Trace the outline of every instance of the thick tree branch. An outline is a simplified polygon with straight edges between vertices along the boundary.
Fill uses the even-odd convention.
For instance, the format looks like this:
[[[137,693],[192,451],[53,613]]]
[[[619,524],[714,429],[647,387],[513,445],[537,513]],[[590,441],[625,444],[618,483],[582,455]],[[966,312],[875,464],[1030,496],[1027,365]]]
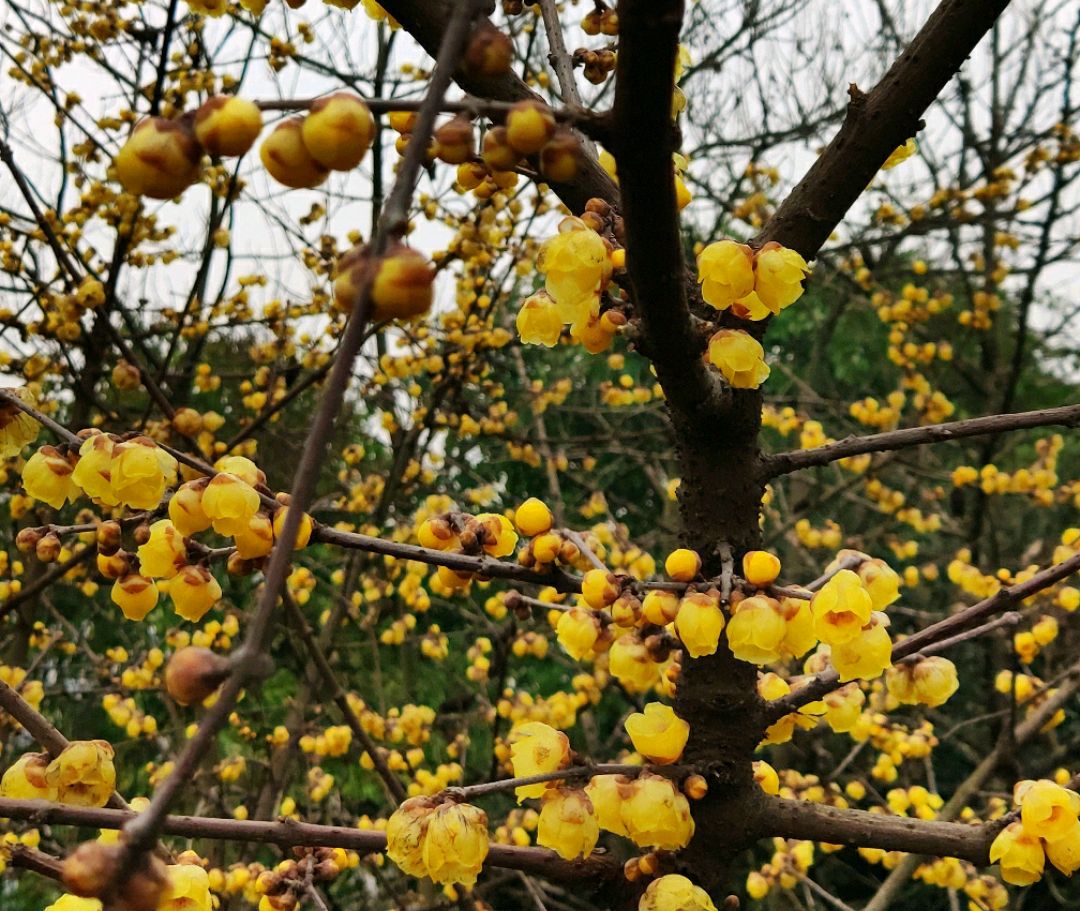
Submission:
[[[1008,0],[943,0],[911,43],[868,95],[851,86],[848,112],[841,129],[755,239],[755,246],[773,240],[798,251],[807,259],[813,258],[892,152],[922,127],[921,117],[1008,5]]]
[[[718,405],[722,387],[715,372],[710,372],[699,355],[701,339],[693,330],[686,290],[686,272],[676,198],[672,155],[678,148],[675,125],[671,116],[675,66],[683,9],[682,0],[624,0],[619,4],[620,38],[613,117],[613,152],[617,162],[625,230],[626,264],[636,314],[644,325],[648,351],[670,406],[689,415]]]
[[[290,820],[270,821],[254,821],[171,815],[163,818],[160,828],[164,834],[217,840],[258,842],[282,846],[339,847],[367,854],[386,850],[386,832],[343,826],[319,825]],[[551,878],[576,880],[607,879],[621,873],[621,864],[599,854],[580,861],[564,861],[554,851],[537,847],[521,847],[492,844],[486,863],[492,866],[521,870]],[[16,800],[0,798],[0,817],[24,820],[36,825],[49,823],[119,830],[139,815],[125,810],[84,808],[33,800]]]
[[[1080,425],[1080,404],[1009,414],[999,414],[928,426],[901,429],[863,436],[847,438],[818,447],[772,455],[763,460],[763,471],[767,479],[810,467],[825,465],[841,459],[864,454],[898,450],[915,446],[989,434],[1048,426],[1074,427]]]
[[[762,808],[762,824],[767,834],[829,843],[959,858],[981,866],[986,864],[989,845],[995,835],[982,826],[878,814],[856,809],[845,809],[804,801],[777,798],[767,799]]]

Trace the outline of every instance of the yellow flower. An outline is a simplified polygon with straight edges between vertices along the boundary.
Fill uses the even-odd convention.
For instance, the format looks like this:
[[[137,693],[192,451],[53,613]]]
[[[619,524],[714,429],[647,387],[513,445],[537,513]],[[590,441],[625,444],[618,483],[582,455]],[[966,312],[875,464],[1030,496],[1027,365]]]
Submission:
[[[275,534],[273,524],[269,516],[261,512],[256,512],[249,521],[248,527],[245,531],[238,533],[233,536],[237,551],[241,558],[249,560],[267,556],[272,550],[275,538]]]
[[[916,141],[913,136],[907,140],[903,145],[897,147],[888,157],[882,166],[882,170],[890,170],[913,156],[919,150]]]
[[[617,599],[620,591],[616,578],[606,570],[600,569],[591,569],[583,576],[581,584],[581,593],[584,600],[593,610],[600,610],[609,606]]]
[[[310,514],[304,513],[301,517],[294,540],[294,548],[298,550],[307,547],[314,529],[314,522]],[[275,511],[272,521],[273,538],[280,538],[283,533],[288,514],[288,506],[282,506]],[[240,533],[242,535],[251,533],[253,516],[245,530]]]
[[[648,622],[664,627],[675,619],[679,611],[680,597],[674,592],[657,589],[651,589],[646,594],[644,599],[641,603],[643,615]]]
[[[427,870],[423,855],[423,844],[429,820],[436,804],[432,798],[425,796],[411,797],[403,802],[390,817],[386,825],[387,845],[386,854],[406,874],[418,877],[426,875]]]
[[[815,636],[830,645],[838,645],[854,639],[869,620],[873,609],[872,599],[863,586],[859,577],[850,570],[840,570],[813,596],[811,603]]]
[[[657,702],[646,703],[643,713],[633,713],[628,716],[624,725],[636,751],[654,763],[669,764],[678,760],[686,746],[691,726],[676,715],[671,707]]]
[[[883,610],[900,597],[899,589],[900,577],[885,561],[878,559],[869,559],[860,564],[856,571],[871,597],[874,610]]]
[[[104,807],[115,788],[116,776],[113,762],[114,752],[112,746],[104,740],[89,741],[72,741],[46,768],[45,775],[48,786],[55,790],[57,801],[70,805],[88,807]]]
[[[818,641],[813,629],[813,615],[809,601],[793,598],[783,598],[781,602],[786,622],[784,639],[781,645],[782,652],[797,658],[803,655],[816,645]]]
[[[710,338],[708,348],[708,357],[711,364],[716,367],[733,387],[751,389],[759,387],[769,375],[770,371],[764,360],[764,351],[760,343],[749,334],[741,330],[721,329]]]
[[[691,882],[687,877],[677,874],[666,874],[655,879],[650,883],[639,901],[638,911],[716,911],[715,906],[705,891]]]
[[[222,593],[221,586],[205,566],[188,565],[183,567],[175,577],[168,584],[168,593],[173,602],[175,612],[180,616],[192,622],[197,622],[220,600]]]
[[[531,497],[524,501],[515,512],[514,521],[521,534],[531,537],[546,533],[551,529],[553,522],[552,513],[545,503],[535,497]]]
[[[715,595],[695,592],[688,594],[681,599],[675,622],[675,629],[688,654],[694,658],[715,654],[725,623],[724,614]]]
[[[592,804],[585,791],[579,789],[555,788],[548,790],[544,796],[537,829],[537,844],[555,850],[565,861],[588,856],[595,846],[599,836],[599,823]]]
[[[176,529],[184,536],[190,536],[206,530],[211,527],[211,520],[203,508],[202,501],[203,494],[209,482],[208,478],[200,478],[180,486],[170,499],[168,509],[169,517]]]
[[[559,224],[559,233],[545,241],[541,247],[537,261],[537,268],[545,277],[546,292],[555,300],[563,323],[585,324],[591,316],[598,315],[600,290],[610,277],[612,269],[605,243],[599,234],[589,228],[579,218],[567,217]]]
[[[774,599],[763,596],[756,596],[739,601],[727,626],[728,646],[737,659],[759,665],[779,660],[786,631],[786,623],[780,603]]]
[[[850,683],[824,696],[821,704],[824,706],[824,717],[831,730],[836,733],[847,733],[854,729],[861,716],[866,697],[859,685],[855,683]],[[810,709],[807,705],[803,711]]]
[[[768,895],[771,887],[768,879],[761,873],[755,870],[748,874],[746,885],[747,894],[754,900],[759,901]]]
[[[94,898],[86,898],[80,897],[70,894],[64,894],[58,898],[55,902],[45,908],[45,911],[101,911],[102,907],[101,900]]]
[[[36,799],[56,801],[55,789],[49,786],[45,772],[50,761],[47,753],[25,753],[7,769],[0,780],[0,797],[25,800]]]
[[[669,577],[678,582],[690,582],[698,575],[701,569],[701,558],[695,551],[684,548],[680,548],[671,552],[665,560],[665,571]]]
[[[570,753],[569,741],[565,734],[541,722],[530,722],[519,726],[511,732],[511,763],[515,777],[524,777],[553,772],[569,765]],[[526,798],[540,797],[553,782],[542,782],[517,787],[515,792],[519,803]]]
[[[261,484],[265,485],[266,479],[264,474],[252,460],[242,456],[226,456],[219,459],[214,466],[217,471],[233,475],[250,486],[255,487]]]
[[[213,907],[210,893],[208,873],[201,867],[193,864],[177,864],[166,866],[167,881],[157,906],[157,911],[212,911]]]
[[[503,557],[512,554],[517,545],[518,537],[510,520],[504,515],[492,513],[485,513],[475,516],[483,530],[481,541],[484,551],[489,555],[495,557]]]
[[[660,673],[659,666],[650,656],[645,646],[635,634],[626,634],[616,640],[609,651],[608,660],[609,671],[629,693],[643,693],[648,691],[658,682]]]
[[[775,555],[765,551],[751,551],[744,554],[742,562],[743,568],[743,575],[747,582],[759,588],[763,588],[772,584],[778,578],[781,568],[780,560]]]
[[[574,608],[561,614],[556,629],[558,641],[565,651],[576,660],[583,660],[593,654],[593,648],[600,634],[599,621],[594,613],[580,608]]]
[[[107,506],[115,506],[120,503],[110,484],[112,459],[115,444],[111,437],[96,431],[84,441],[79,450],[79,459],[75,467],[72,478],[87,496]]]
[[[902,703],[907,704],[919,703],[934,707],[944,704],[956,691],[959,685],[956,667],[949,659],[939,656],[926,657],[914,662],[904,662],[889,669],[886,675],[886,683],[889,693]]]
[[[755,321],[761,321],[773,315],[772,311],[763,303],[756,292],[752,291],[731,305],[731,312],[738,318]]]
[[[1080,868],[1080,822],[1077,822],[1059,838],[1046,842],[1045,849],[1047,859],[1062,873],[1068,876]]]
[[[231,536],[244,533],[248,530],[249,522],[260,506],[260,498],[254,488],[239,477],[229,472],[221,472],[210,481],[202,495],[202,507],[206,515],[210,518],[215,532],[222,535]]]
[[[753,768],[754,779],[763,792],[769,795],[777,795],[779,792],[779,778],[777,772],[769,763],[762,761],[753,761]]]
[[[178,464],[176,460],[147,437],[137,437],[114,446],[109,467],[111,492],[120,503],[136,509],[153,509],[159,505],[166,487],[175,483]]]
[[[186,547],[183,537],[170,520],[163,519],[151,524],[149,539],[137,549],[137,554],[141,573],[151,578],[171,579],[186,563]]]
[[[873,613],[868,625],[853,638],[831,646],[831,661],[838,672],[841,683],[856,679],[872,679],[880,675],[891,663],[891,640],[887,632],[888,619],[883,613]]]
[[[73,465],[54,447],[46,445],[40,448],[26,463],[22,472],[22,481],[27,494],[35,499],[46,503],[55,509],[59,509],[69,500],[73,501],[82,493],[72,479]]]
[[[999,863],[1002,879],[1010,884],[1026,886],[1038,881],[1042,876],[1045,864],[1045,855],[1039,838],[1026,832],[1021,823],[1012,823],[1000,832],[994,840],[990,848],[989,858],[992,863]]]
[[[559,308],[547,291],[541,290],[525,299],[516,317],[516,327],[521,340],[524,344],[537,344],[552,348],[558,343],[564,324]]]
[[[571,325],[571,338],[583,346],[588,353],[597,354],[606,350],[611,346],[618,328],[623,322],[614,322],[610,316],[616,311],[608,310],[600,317],[591,316],[583,322],[578,322]]]
[[[423,858],[427,871],[427,876],[437,883],[459,883],[465,885],[474,884],[489,850],[489,839],[486,814],[481,810],[468,804],[448,803],[441,804],[430,816],[423,842]]]
[[[698,280],[702,286],[702,296],[706,303],[718,310],[726,310],[736,301],[750,293],[754,287],[753,252],[749,246],[726,239],[706,246],[698,256]]]
[[[687,800],[671,780],[651,773],[642,773],[628,788],[629,793],[623,801],[621,813],[623,823],[632,841],[640,847],[651,847],[664,850],[677,850],[689,843],[694,831],[694,823]]]
[[[118,605],[127,619],[137,621],[142,620],[157,604],[159,592],[153,580],[136,573],[128,573],[115,581],[111,591],[111,600]]]
[[[754,290],[760,300],[772,313],[777,314],[798,300],[804,292],[802,282],[810,271],[810,267],[799,253],[773,241],[764,245],[757,253],[755,260],[755,279]]]
[[[1021,783],[1017,788],[1017,795],[1021,808],[1021,818],[1025,833],[1052,841],[1058,840],[1073,830],[1077,823],[1080,810],[1080,795],[1049,780],[1042,780]]]
[[[628,836],[627,831],[622,819],[622,804],[631,787],[631,781],[622,775],[594,775],[590,780],[585,790],[592,804],[600,828],[620,836]]]
[[[19,454],[24,446],[36,439],[40,431],[40,426],[37,421],[10,402],[0,400],[0,460],[10,458]],[[6,388],[4,391],[30,405],[35,405],[33,394],[26,387]]]

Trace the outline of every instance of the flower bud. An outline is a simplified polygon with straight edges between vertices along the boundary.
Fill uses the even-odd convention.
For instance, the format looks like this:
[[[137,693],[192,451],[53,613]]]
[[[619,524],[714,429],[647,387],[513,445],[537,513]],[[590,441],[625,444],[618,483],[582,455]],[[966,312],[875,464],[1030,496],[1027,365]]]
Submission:
[[[553,135],[556,128],[555,118],[550,108],[543,104],[534,101],[526,100],[514,104],[506,118],[506,138],[509,145],[520,155],[533,155],[540,151]]]
[[[117,178],[127,192],[164,200],[176,197],[198,180],[202,150],[188,120],[172,120],[162,117],[147,117],[137,123],[124,145],[117,154],[114,165]]]
[[[312,103],[309,114],[304,118],[302,126],[302,139],[304,145],[314,160],[324,168],[340,171],[350,170],[358,165],[371,145],[374,133],[374,120],[368,107],[360,97],[348,92],[338,92],[318,99]]]
[[[558,129],[540,151],[540,170],[547,180],[558,183],[571,181],[579,172],[584,155],[580,142],[570,129],[564,127]]]
[[[216,157],[241,156],[250,150],[262,129],[263,123],[261,110],[253,102],[239,97],[218,95],[211,97],[198,108],[195,114],[194,131],[199,142],[208,153]]]
[[[222,591],[218,582],[206,567],[189,565],[183,567],[175,577],[169,582],[168,593],[173,602],[175,612],[180,616],[192,622],[198,622],[221,599]]]
[[[303,141],[303,120],[298,116],[283,121],[269,134],[260,147],[260,158],[265,168],[276,181],[289,188],[313,188],[324,182],[329,173],[309,152]]]
[[[489,77],[501,75],[509,71],[513,55],[513,46],[510,37],[488,22],[482,22],[474,31],[466,48],[463,61],[463,68],[470,77]]]
[[[665,560],[665,572],[676,582],[691,582],[701,571],[701,558],[695,551],[684,548],[680,548],[671,552]]]
[[[228,676],[230,669],[230,662],[224,657],[206,648],[188,646],[178,650],[173,654],[165,668],[164,680],[166,689],[176,702],[185,706],[195,703],[200,703],[213,693]]]
[[[122,529],[119,523],[113,520],[108,520],[100,523],[95,530],[95,537],[98,553],[103,556],[108,557],[117,553],[120,549],[122,536]]]
[[[35,547],[35,556],[40,562],[47,563],[55,562],[59,558],[62,547],[62,543],[59,537],[53,533],[49,533],[40,538]]]
[[[104,893],[116,873],[120,852],[120,848],[115,844],[105,844],[98,841],[88,841],[82,843],[63,860],[61,868],[61,877],[65,887],[72,893],[78,896],[88,898],[96,898]]]
[[[506,128],[500,126],[490,129],[485,133],[481,157],[489,169],[493,171],[510,171],[514,169],[520,159],[519,153],[510,145]]]
[[[138,388],[141,382],[141,375],[139,369],[122,358],[114,367],[111,373],[112,384],[120,391],[130,391]]]
[[[463,116],[457,116],[440,126],[434,133],[434,137],[438,145],[438,157],[443,161],[450,164],[462,165],[470,161],[474,153],[474,129],[470,120]]]

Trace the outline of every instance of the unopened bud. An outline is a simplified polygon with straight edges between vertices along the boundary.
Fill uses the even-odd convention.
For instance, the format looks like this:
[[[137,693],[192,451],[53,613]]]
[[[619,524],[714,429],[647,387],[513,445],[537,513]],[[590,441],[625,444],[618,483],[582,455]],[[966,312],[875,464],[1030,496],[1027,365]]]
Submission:
[[[509,36],[488,22],[484,22],[477,27],[470,40],[464,56],[463,69],[471,76],[489,77],[501,75],[509,71],[512,62],[513,46]]]
[[[229,674],[230,666],[229,660],[206,648],[190,646],[179,649],[173,654],[165,668],[165,683],[166,689],[175,701],[182,705],[188,705],[201,702],[213,693]]]
[[[38,560],[44,563],[50,563],[55,561],[59,558],[62,548],[62,544],[59,537],[53,533],[49,533],[42,537],[37,543],[35,547],[35,554]]]
[[[62,863],[61,875],[64,885],[72,893],[83,898],[94,898],[100,896],[108,886],[115,872],[119,857],[119,850],[116,845],[108,845],[95,841],[82,842]]]
[[[16,536],[15,543],[18,550],[22,553],[27,554],[36,549],[39,541],[43,538],[45,533],[39,528],[35,527],[31,528],[24,528]]]
[[[120,550],[122,535],[122,529],[118,522],[110,520],[99,524],[95,533],[95,537],[98,553],[107,557],[115,554]]]

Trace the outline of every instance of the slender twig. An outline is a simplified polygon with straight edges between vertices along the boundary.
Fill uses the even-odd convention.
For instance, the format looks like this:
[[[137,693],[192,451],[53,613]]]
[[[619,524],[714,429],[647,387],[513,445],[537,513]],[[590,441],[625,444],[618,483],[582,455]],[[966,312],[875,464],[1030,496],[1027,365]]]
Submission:
[[[953,422],[920,427],[906,428],[858,437],[851,437],[818,447],[777,454],[764,459],[762,468],[763,476],[767,479],[809,467],[825,465],[851,456],[897,450],[920,445],[976,436],[1048,426],[1074,427],[1080,425],[1080,404],[1009,414],[997,414]]]

